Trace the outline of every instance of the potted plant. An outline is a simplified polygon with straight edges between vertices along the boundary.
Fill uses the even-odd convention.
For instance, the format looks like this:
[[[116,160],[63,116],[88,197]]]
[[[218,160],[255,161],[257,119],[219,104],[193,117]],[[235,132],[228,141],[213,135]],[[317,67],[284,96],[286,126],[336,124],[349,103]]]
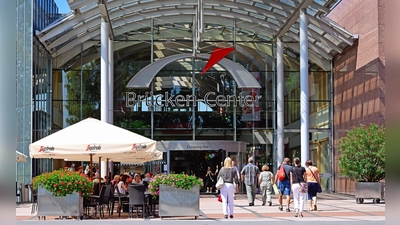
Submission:
[[[159,202],[159,214],[161,218],[164,216],[193,216],[197,219],[200,213],[199,210],[199,199],[200,189],[203,185],[203,181],[202,179],[192,175],[188,175],[181,173],[183,174],[158,174],[150,181],[148,186],[148,190],[155,200],[158,196]]]
[[[90,195],[93,189],[93,183],[86,175],[78,172],[60,169],[52,172],[44,173],[33,178],[32,181],[33,190],[37,192],[37,199],[38,208],[37,216],[83,216],[83,197]]]
[[[382,181],[385,177],[385,128],[376,124],[370,124],[369,126],[361,125],[350,130],[348,132],[346,136],[340,139],[339,146],[339,172],[353,181],[356,181],[355,188],[356,203],[363,203],[365,198],[373,198],[375,203],[379,203],[380,199],[384,199],[384,183],[378,181]]]

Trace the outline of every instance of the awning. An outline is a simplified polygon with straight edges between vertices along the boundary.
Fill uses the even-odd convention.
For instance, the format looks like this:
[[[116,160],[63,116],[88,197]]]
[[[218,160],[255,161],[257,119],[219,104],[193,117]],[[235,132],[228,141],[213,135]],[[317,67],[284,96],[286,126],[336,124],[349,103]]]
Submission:
[[[144,162],[162,159],[162,152],[156,151],[156,141],[150,139],[130,131],[124,129],[101,121],[93,118],[88,118],[41,139],[29,145],[30,155],[31,158],[43,158],[62,159],[70,161],[88,161],[91,155],[96,158],[100,157],[104,160],[108,159],[117,162]]]
[[[24,154],[18,151],[16,151],[16,162],[27,162],[27,156]]]

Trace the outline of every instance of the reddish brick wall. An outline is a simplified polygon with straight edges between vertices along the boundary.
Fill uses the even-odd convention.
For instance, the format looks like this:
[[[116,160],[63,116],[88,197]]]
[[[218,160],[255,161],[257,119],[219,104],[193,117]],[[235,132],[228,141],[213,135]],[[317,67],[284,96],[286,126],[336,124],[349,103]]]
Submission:
[[[362,124],[376,123],[380,125],[385,125],[385,65],[383,37],[384,19],[383,20],[384,6],[384,0],[354,0],[352,1],[342,1],[332,12],[329,17],[354,34],[358,34],[359,38],[353,45],[345,49],[341,54],[334,57],[333,62],[333,101],[334,109],[333,116],[334,138],[335,185],[335,192],[349,194],[354,194],[354,183],[348,179],[339,176],[338,169],[338,145],[340,138],[346,135],[347,131],[353,127]]]
[[[359,36],[359,40],[357,52],[356,65],[356,69],[358,69],[369,63],[379,57],[385,65],[384,42],[384,28],[385,22],[384,18],[385,8],[385,0],[346,0],[337,5],[328,16],[330,18],[350,32]]]

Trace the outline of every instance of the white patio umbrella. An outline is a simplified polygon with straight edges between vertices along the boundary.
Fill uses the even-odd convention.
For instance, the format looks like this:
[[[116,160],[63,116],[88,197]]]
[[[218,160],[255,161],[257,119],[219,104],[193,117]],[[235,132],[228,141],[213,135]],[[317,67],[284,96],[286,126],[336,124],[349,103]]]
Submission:
[[[27,156],[24,154],[18,151],[16,151],[16,162],[27,162]]]
[[[88,118],[37,141],[29,145],[30,152],[29,153],[31,158],[43,158],[64,159],[70,161],[79,161],[88,160],[90,156],[99,157],[103,160],[107,159],[118,162],[144,162],[162,159],[162,152],[156,150],[156,141],[150,139],[143,136],[127,130],[101,121],[93,118]]]

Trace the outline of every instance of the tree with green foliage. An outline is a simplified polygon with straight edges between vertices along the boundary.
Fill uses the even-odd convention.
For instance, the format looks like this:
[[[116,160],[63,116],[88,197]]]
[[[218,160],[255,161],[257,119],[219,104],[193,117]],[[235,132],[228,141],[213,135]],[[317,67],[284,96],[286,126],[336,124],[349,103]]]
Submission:
[[[144,129],[148,128],[148,127],[143,120],[135,120],[125,119],[127,120],[123,120],[116,124],[118,126],[134,132],[141,135],[145,135],[146,130]]]
[[[82,94],[81,91],[81,72],[80,68],[73,70],[69,71],[66,76],[67,80],[65,87],[67,91],[67,100],[65,106],[68,111],[69,116],[66,120],[69,125],[75,124],[83,119],[90,117],[100,119],[100,70],[99,65],[96,65],[93,61],[83,66],[82,71]],[[82,119],[81,116],[81,97],[82,99]]]
[[[367,127],[362,125],[349,130],[346,136],[340,139],[339,146],[339,168],[340,174],[349,177],[352,181],[367,182],[377,182],[385,178],[385,128],[376,124],[371,124]]]

